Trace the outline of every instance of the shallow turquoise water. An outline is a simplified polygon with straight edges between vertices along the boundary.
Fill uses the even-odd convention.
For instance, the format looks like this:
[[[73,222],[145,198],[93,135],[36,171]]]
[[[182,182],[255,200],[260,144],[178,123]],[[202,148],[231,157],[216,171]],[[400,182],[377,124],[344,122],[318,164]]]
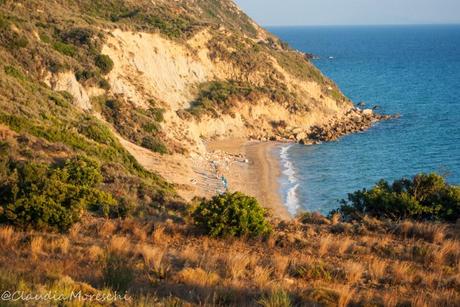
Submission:
[[[394,26],[390,27],[314,27],[272,28],[268,29],[297,49],[317,55],[321,58],[314,61],[324,74],[333,79],[347,96],[356,102],[365,101],[369,107],[376,104],[380,105],[382,113],[401,113],[400,119],[380,123],[365,133],[350,135],[336,142],[312,146],[296,145],[283,149],[282,160],[285,175],[281,180],[283,197],[292,212],[298,209],[327,213],[338,206],[338,200],[346,197],[348,193],[371,185],[381,178],[391,180],[405,176],[412,176],[417,173],[435,171],[444,174],[450,183],[460,184],[460,26]]]

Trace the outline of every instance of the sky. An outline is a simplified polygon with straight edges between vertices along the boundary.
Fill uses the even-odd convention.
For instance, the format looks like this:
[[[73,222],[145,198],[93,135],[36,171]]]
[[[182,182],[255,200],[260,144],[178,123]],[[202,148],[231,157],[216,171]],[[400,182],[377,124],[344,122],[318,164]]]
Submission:
[[[460,0],[235,0],[241,8],[261,25],[270,26],[307,25],[376,25],[399,24],[449,24],[453,23],[460,24]]]

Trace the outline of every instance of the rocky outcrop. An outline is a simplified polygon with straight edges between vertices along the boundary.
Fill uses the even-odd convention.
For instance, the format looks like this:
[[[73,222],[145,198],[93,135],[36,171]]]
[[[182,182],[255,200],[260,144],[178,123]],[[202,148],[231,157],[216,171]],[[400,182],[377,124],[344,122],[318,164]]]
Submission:
[[[333,121],[321,126],[317,125],[312,127],[306,138],[302,139],[299,143],[309,144],[321,142],[334,141],[345,135],[353,133],[367,130],[374,124],[379,121],[392,119],[398,117],[398,115],[383,115],[375,113],[371,109],[363,110],[356,108],[346,113],[344,117]]]

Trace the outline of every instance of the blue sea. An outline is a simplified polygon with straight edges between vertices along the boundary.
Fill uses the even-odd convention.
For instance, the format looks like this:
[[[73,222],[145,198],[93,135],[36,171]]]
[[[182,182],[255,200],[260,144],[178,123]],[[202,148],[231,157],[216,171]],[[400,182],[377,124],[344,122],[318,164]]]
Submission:
[[[297,49],[320,56],[314,63],[324,74],[334,80],[345,94],[356,103],[364,101],[369,108],[375,105],[381,106],[380,112],[390,114],[401,113],[400,119],[380,123],[366,132],[347,136],[335,142],[312,146],[294,145],[281,148],[281,159],[284,175],[281,179],[281,189],[286,204],[292,213],[300,210],[317,211],[326,214],[339,205],[338,201],[347,197],[347,193],[371,186],[380,179],[394,180],[404,176],[410,177],[420,172],[436,172],[444,174],[450,184],[460,184],[460,25],[442,26],[431,26],[287,27],[268,29]]]

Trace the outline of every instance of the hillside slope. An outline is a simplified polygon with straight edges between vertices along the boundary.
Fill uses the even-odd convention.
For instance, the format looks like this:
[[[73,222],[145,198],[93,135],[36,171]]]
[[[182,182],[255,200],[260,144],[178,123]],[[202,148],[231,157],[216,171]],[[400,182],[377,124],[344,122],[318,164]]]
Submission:
[[[51,162],[56,157],[51,147],[64,145],[68,156],[83,152],[103,163],[119,163],[127,174],[138,177],[138,168],[160,174],[178,187],[184,187],[181,195],[189,199],[194,195],[208,195],[205,191],[188,186],[191,174],[209,171],[209,163],[201,160],[206,154],[205,142],[213,139],[234,138],[265,140],[289,140],[307,143],[318,140],[329,140],[341,135],[368,127],[376,118],[373,114],[357,111],[351,102],[343,96],[335,84],[320,73],[309,61],[307,55],[290,49],[278,39],[258,26],[231,1],[164,1],[130,0],[17,1],[3,0],[0,7],[0,58],[3,64],[0,80],[0,120],[6,130],[33,137],[43,144],[40,156],[32,149],[34,159]],[[179,165],[183,176],[171,171],[172,165]],[[29,148],[29,144],[20,144],[21,149]],[[116,151],[119,159],[107,151]]]

